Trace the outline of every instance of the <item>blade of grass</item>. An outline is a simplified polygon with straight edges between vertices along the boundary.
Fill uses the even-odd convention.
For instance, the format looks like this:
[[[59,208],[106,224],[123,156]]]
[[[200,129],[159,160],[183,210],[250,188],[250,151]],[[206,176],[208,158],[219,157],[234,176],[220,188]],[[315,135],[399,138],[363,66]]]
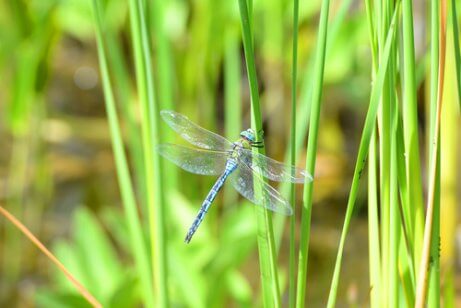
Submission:
[[[409,231],[413,233],[414,249],[414,265],[419,264],[421,250],[423,227],[423,218],[424,214],[422,194],[422,183],[421,178],[418,134],[416,85],[415,72],[415,62],[414,39],[413,18],[412,7],[413,1],[409,0],[403,0],[402,5],[403,62],[403,82],[402,86],[403,96],[402,102],[403,108],[403,121],[405,150],[406,154],[407,176],[407,184],[408,184],[410,212],[412,221],[408,221]]]
[[[378,166],[377,147],[376,128],[372,135],[369,152],[369,162],[368,166],[369,174],[368,176],[369,180],[368,185],[368,211],[369,253],[369,259],[370,295],[370,301],[371,307],[379,307],[381,300],[381,289],[380,285],[381,277],[381,263],[379,234],[378,187],[377,178],[378,180]]]
[[[297,66],[298,38],[299,0],[293,0],[293,34],[292,38],[293,42],[292,49],[292,67],[291,90],[291,116],[290,139],[290,165],[295,166],[297,153],[296,148],[296,112],[297,84]],[[296,280],[295,268],[296,264],[296,255],[295,250],[296,246],[295,239],[296,211],[296,206],[295,184],[291,182],[290,187],[290,204],[292,204],[293,210],[293,215],[289,218],[290,232],[289,255],[289,273],[288,271],[289,288],[288,292],[289,296],[288,307],[294,307],[296,298],[295,296]]]
[[[397,159],[398,151],[397,147],[398,119],[398,106],[396,96],[394,91],[394,98],[391,102],[390,119],[391,117],[390,160],[389,207],[389,269],[389,298],[388,302],[390,307],[398,307],[400,295],[399,274],[399,254],[401,234],[401,225],[398,198],[399,200],[398,185],[398,169]],[[396,69],[393,62],[392,69]],[[392,89],[394,89],[396,85],[392,84]]]
[[[452,0],[451,2],[452,6],[452,21],[454,42],[454,51],[456,72],[457,82],[457,89],[458,97],[459,109],[461,112],[461,59],[459,41],[460,43],[459,37],[458,20],[457,15],[456,4],[456,0]]]
[[[265,307],[280,307],[280,298],[276,258],[276,254],[271,213],[267,210],[261,207],[256,207],[256,212],[258,224],[258,244],[263,294],[264,303]],[[256,141],[262,141],[260,134],[262,130],[262,122],[260,106],[259,94],[255,63],[251,25],[251,21],[249,17],[249,11],[252,11],[248,5],[246,0],[239,0],[239,8],[241,20],[243,39],[245,57],[250,89],[251,101],[251,109],[252,127],[256,133]],[[255,148],[258,153],[264,154],[264,148]]]
[[[67,278],[75,287],[82,296],[94,307],[103,307],[98,301],[67,269],[36,237],[18,220],[5,209],[0,206],[0,213],[14,225],[20,231],[41,251],[62,271]]]
[[[395,243],[391,242],[391,218],[391,206],[391,161],[392,149],[391,145],[392,135],[392,113],[393,105],[396,100],[394,86],[396,66],[396,47],[392,46],[381,100],[378,113],[379,139],[379,178],[381,234],[381,247],[382,251],[381,258],[381,264],[382,268],[381,275],[381,293],[387,295],[381,298],[381,304],[384,306],[393,306],[396,301],[395,294],[396,269],[390,267],[397,264],[391,261],[391,257],[395,256]],[[391,2],[384,2],[380,12],[382,16],[382,22],[381,33],[378,34],[380,38],[380,43],[379,47],[382,54],[385,47],[386,38],[391,22],[391,18],[394,10]]]
[[[325,67],[326,47],[328,27],[328,19],[330,4],[330,0],[322,1],[319,24],[315,65],[314,70],[314,76],[312,92],[311,109],[309,127],[309,133],[307,149],[306,166],[306,170],[310,175],[315,175],[315,164],[317,152],[317,143],[322,92],[324,68]],[[298,257],[298,270],[296,303],[296,307],[304,307],[305,302],[306,282],[307,275],[308,253],[310,234],[310,228],[314,182],[312,181],[304,184],[302,216],[301,223],[301,230],[300,245]]]
[[[103,28],[101,8],[99,1],[93,0],[93,8],[95,19],[98,54],[101,73],[105,98],[105,102],[110,129],[112,145],[114,153],[116,167],[119,185],[131,240],[132,247],[138,273],[143,290],[146,307],[154,307],[153,288],[150,265],[148,259],[148,253],[146,248],[141,225],[137,210],[135,197],[131,180],[127,161],[124,150],[120,127],[118,123],[118,119],[112,87],[110,80],[105,48],[103,40]]]
[[[370,97],[370,102],[362,134],[352,183],[342,232],[337,255],[333,277],[328,300],[328,307],[334,307],[336,301],[336,297],[339,280],[339,276],[341,267],[342,255],[344,248],[346,236],[348,231],[354,208],[358,190],[359,182],[362,172],[364,168],[371,138],[374,129],[379,103],[383,89],[384,82],[390,58],[391,48],[395,42],[396,24],[400,10],[400,3],[397,3],[387,37],[385,45],[375,81],[374,81]]]
[[[133,107],[134,101],[134,93],[130,78],[130,74],[123,57],[123,53],[120,42],[116,40],[116,35],[112,29],[108,29],[105,34],[105,41],[107,46],[107,50],[111,50],[108,54],[109,67],[112,67],[115,95],[118,99],[121,112],[121,118],[126,124],[127,137],[129,145],[130,154],[129,158],[133,164],[135,176],[135,181],[138,185],[137,189],[140,195],[144,197],[146,189],[144,181],[144,165],[141,141],[139,134],[139,127],[136,118],[135,111]],[[141,214],[147,214],[147,208],[141,208]],[[145,205],[145,202],[140,203]]]
[[[298,132],[295,136],[295,145],[296,157],[299,158],[300,153],[304,145],[304,142],[308,133],[309,120],[311,108],[311,104],[309,102],[312,92],[312,84],[310,71],[314,68],[315,53],[313,53],[303,71],[304,73],[300,75],[301,79],[300,84],[302,84],[298,106],[296,113],[296,131]],[[341,26],[343,26],[344,22],[352,4],[352,0],[346,0],[341,2],[340,6],[331,20],[329,28],[329,34],[327,37],[326,54],[326,58],[328,58],[329,51],[337,40]],[[276,244],[279,250],[285,224],[285,217],[281,215],[277,215],[274,219],[274,231],[276,238]],[[284,195],[289,195],[290,183],[285,182],[280,184],[279,190]],[[291,147],[287,147],[284,157],[284,161],[289,165],[291,158]]]
[[[436,205],[436,192],[440,188],[436,186],[437,182],[437,169],[439,157],[440,127],[442,102],[444,79],[446,40],[446,0],[441,0],[440,11],[439,61],[438,72],[437,107],[435,117],[435,121],[431,152],[431,156],[429,170],[428,195],[427,200],[427,210],[424,231],[424,237],[422,255],[418,275],[416,299],[415,307],[420,308],[425,307],[427,288],[427,274],[432,267],[433,263],[429,264],[429,259],[432,251],[432,240],[434,236],[433,232],[440,232],[433,227],[439,225],[434,222],[435,214],[439,214],[440,210]],[[435,265],[439,263],[437,261]]]
[[[160,110],[155,97],[153,70],[151,59],[150,40],[147,28],[145,3],[141,0],[129,0],[131,31],[133,42],[137,86],[139,94],[142,114],[142,119],[141,123],[145,170],[145,181],[147,189],[147,198],[149,214],[149,221],[152,259],[153,267],[152,266],[154,281],[154,293],[157,300],[156,306],[163,307],[167,307],[169,302],[167,289],[168,285],[167,279],[168,275],[167,252],[165,226],[165,191],[162,180],[163,176],[163,167],[158,154],[154,152],[155,145],[159,142],[160,137],[159,128],[160,124],[159,115]]]
[[[379,225],[378,180],[378,158],[377,128],[375,128],[371,138],[370,149],[369,148],[370,155],[368,167],[369,174],[368,179],[368,205],[369,259],[370,299],[371,307],[378,307],[381,302],[381,281],[382,277],[381,270],[380,242]],[[375,18],[373,14],[371,0],[365,1],[368,27],[372,58],[372,79],[376,79],[376,72],[378,69],[378,51],[376,33]]]

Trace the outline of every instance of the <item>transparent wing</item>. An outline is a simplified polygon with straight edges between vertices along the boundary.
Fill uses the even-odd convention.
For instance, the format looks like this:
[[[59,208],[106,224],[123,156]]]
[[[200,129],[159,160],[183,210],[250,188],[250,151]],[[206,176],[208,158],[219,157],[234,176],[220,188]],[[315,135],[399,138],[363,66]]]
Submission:
[[[192,122],[185,116],[173,111],[167,110],[162,110],[160,113],[165,122],[175,131],[183,138],[194,145],[205,149],[226,151],[232,149],[232,143],[223,137],[218,135],[203,128]]]
[[[226,152],[197,149],[190,148],[174,144],[166,144],[158,144],[155,149],[161,155],[186,171],[197,174],[206,175],[219,175],[224,172],[228,155]]]
[[[288,201],[283,198],[278,191],[268,184],[263,181],[256,173],[253,177],[253,171],[247,166],[243,164],[239,164],[236,170],[230,175],[228,179],[240,194],[255,204],[266,208],[270,210],[281,214],[288,215],[292,215],[292,209]],[[254,184],[261,186],[261,192],[255,193],[255,189]]]
[[[312,181],[312,176],[302,169],[294,166],[284,164],[261,154],[259,154],[247,149],[242,149],[238,151],[240,151],[239,160],[244,163],[252,169],[259,173],[263,176],[271,180],[281,182],[285,182],[302,183]]]

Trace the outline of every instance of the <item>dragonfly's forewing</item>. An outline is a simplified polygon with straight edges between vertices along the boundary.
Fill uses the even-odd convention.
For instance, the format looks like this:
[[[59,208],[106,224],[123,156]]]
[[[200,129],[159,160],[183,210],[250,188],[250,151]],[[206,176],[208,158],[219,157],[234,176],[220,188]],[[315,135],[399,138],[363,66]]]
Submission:
[[[266,208],[272,211],[286,215],[291,215],[293,211],[288,201],[283,198],[278,191],[268,184],[264,182],[258,174],[253,174],[253,171],[247,166],[245,164],[239,163],[237,169],[230,175],[228,179],[240,194],[255,204]],[[255,191],[255,185],[260,186],[260,191]]]
[[[284,182],[303,183],[307,182],[312,181],[312,176],[302,169],[294,166],[284,164],[261,154],[245,149],[240,149],[239,161],[245,164],[253,170],[259,173],[263,176],[273,181]]]
[[[197,149],[190,148],[174,144],[170,144],[160,144],[156,146],[156,151],[164,157],[183,169],[192,173],[204,175],[219,175],[224,172],[228,155],[226,152]]]
[[[161,115],[165,122],[175,131],[183,138],[194,145],[206,149],[211,150],[226,151],[232,149],[232,143],[223,137],[207,130],[190,121],[187,117],[179,113],[173,111],[167,110],[161,111]]]

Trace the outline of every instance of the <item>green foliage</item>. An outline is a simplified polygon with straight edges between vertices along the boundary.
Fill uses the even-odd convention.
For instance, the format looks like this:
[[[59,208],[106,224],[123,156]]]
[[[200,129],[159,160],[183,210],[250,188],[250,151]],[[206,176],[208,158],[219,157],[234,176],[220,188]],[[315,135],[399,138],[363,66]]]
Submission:
[[[54,245],[54,252],[57,257],[75,277],[89,289],[102,303],[104,307],[132,307],[140,303],[139,280],[133,276],[132,268],[121,263],[121,259],[104,225],[90,212],[83,207],[74,211],[72,225],[74,232],[71,239],[57,241]],[[43,307],[89,307],[76,292],[68,280],[64,278],[59,271],[54,271],[53,278],[55,287],[53,291],[43,288],[38,293],[36,299],[38,304]],[[122,217],[118,216],[119,223],[123,223]]]
[[[105,307],[216,307],[231,306],[301,307],[313,303],[368,306],[413,306],[419,296],[416,288],[422,256],[425,212],[426,188],[435,192],[431,240],[427,303],[437,308],[442,296],[448,304],[454,302],[455,278],[453,259],[438,255],[438,238],[453,238],[454,228],[447,231],[437,221],[452,222],[456,214],[447,215],[441,206],[448,194],[456,201],[456,158],[459,140],[454,109],[442,116],[441,141],[437,140],[437,110],[441,103],[440,78],[454,82],[446,87],[442,101],[461,102],[458,0],[450,0],[448,36],[455,42],[447,45],[446,56],[453,70],[440,70],[442,19],[439,12],[444,0],[428,2],[427,37],[420,47],[414,37],[420,27],[415,2],[366,0],[362,6],[351,0],[339,1],[161,1],[87,1],[0,1],[0,40],[0,96],[2,144],[8,156],[4,197],[8,208],[36,232],[47,229],[46,213],[55,211],[54,205],[73,209],[69,240],[52,239],[54,253]],[[306,170],[314,175],[315,181],[305,185],[301,206],[301,187],[281,183],[278,189],[288,195],[295,210],[288,231],[286,218],[252,206],[227,186],[218,197],[190,245],[183,244],[184,235],[214,179],[188,174],[160,159],[153,149],[159,141],[179,142],[178,138],[160,122],[159,110],[172,108],[190,117],[195,122],[234,141],[245,126],[265,131],[267,152],[290,163],[306,162]],[[61,201],[60,193],[63,186],[59,166],[72,169],[72,164],[55,159],[70,148],[77,139],[87,148],[95,144],[78,138],[99,133],[88,124],[98,120],[106,134],[103,144],[112,143],[111,152],[98,144],[98,153],[113,154],[117,187],[98,185],[97,192],[88,193],[85,185],[82,199]],[[23,241],[19,241],[14,229],[5,228],[1,262],[8,288],[0,284],[0,304],[13,304],[25,294],[10,292],[35,266],[22,264]],[[40,307],[89,306],[57,270],[38,290],[34,298]],[[343,256],[348,250],[348,232],[365,221],[364,215],[354,216],[355,209],[365,210],[364,199],[368,204],[368,255]],[[82,59],[93,70],[99,62],[99,76],[104,98],[95,90],[74,94],[75,65]],[[369,260],[368,288],[345,275],[344,261],[351,259]],[[86,111],[92,120],[65,110],[62,106],[78,107],[90,97],[99,103]],[[330,260],[336,253],[336,263],[314,283],[310,283],[320,271],[317,259]],[[345,215],[341,236],[332,237],[326,228],[334,220],[336,235],[338,216]],[[426,174],[433,153],[438,153],[433,183]],[[316,251],[317,242],[333,244],[334,254]],[[54,141],[52,123],[61,127],[62,140]],[[321,281],[332,274],[331,287],[318,290]],[[357,289],[357,299],[346,298],[344,291]],[[97,113],[104,99],[105,114]],[[439,273],[446,268],[450,269],[446,278]],[[367,190],[363,182],[367,175]]]

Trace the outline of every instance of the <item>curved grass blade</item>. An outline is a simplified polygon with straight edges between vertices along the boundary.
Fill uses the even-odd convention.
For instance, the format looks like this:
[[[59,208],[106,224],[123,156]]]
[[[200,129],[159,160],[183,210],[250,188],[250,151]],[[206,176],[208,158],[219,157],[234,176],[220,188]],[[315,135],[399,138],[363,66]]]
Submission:
[[[335,305],[342,259],[345,242],[353,212],[357,195],[359,183],[365,164],[371,138],[374,128],[380,99],[382,92],[387,69],[388,67],[391,49],[395,41],[394,37],[396,32],[396,24],[400,11],[400,3],[398,3],[394,12],[391,25],[388,32],[384,49],[377,74],[377,78],[372,89],[370,97],[370,102],[359,147],[358,155],[352,183],[342,232],[337,254],[336,262],[329,295],[327,307],[334,307]]]

